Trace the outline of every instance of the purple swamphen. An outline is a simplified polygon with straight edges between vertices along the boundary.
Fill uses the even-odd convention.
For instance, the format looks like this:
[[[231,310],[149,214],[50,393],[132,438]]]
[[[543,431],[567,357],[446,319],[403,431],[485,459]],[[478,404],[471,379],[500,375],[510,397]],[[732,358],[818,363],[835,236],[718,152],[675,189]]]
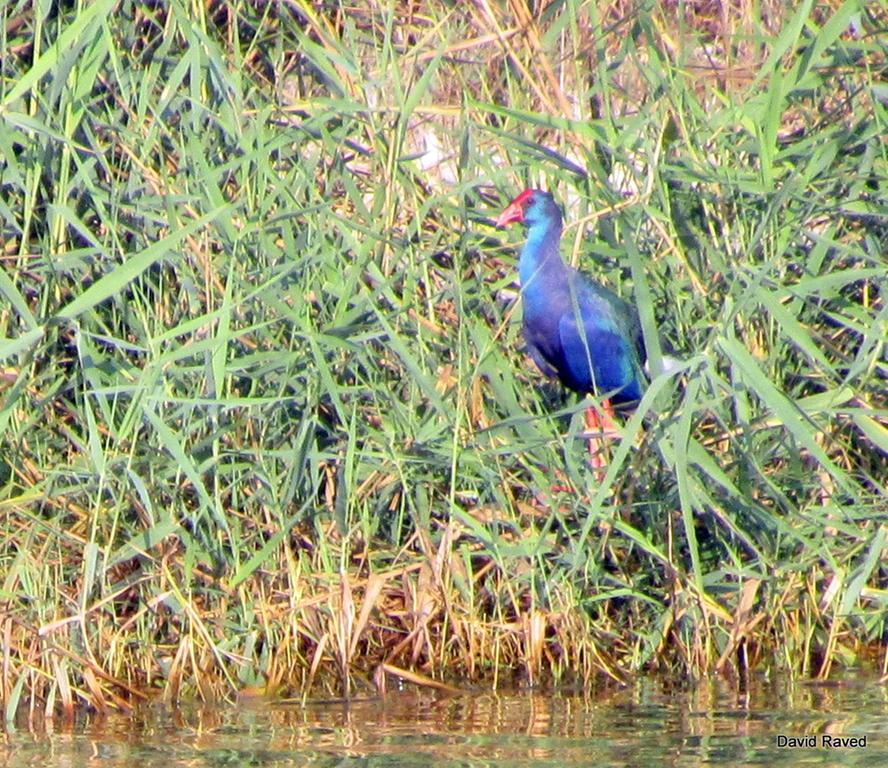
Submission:
[[[530,354],[538,367],[547,377],[557,377],[566,387],[581,393],[592,393],[601,398],[605,419],[592,407],[587,412],[586,423],[591,432],[614,431],[611,404],[628,404],[641,399],[645,380],[643,371],[646,356],[640,322],[636,310],[614,293],[564,262],[559,254],[563,215],[550,193],[527,188],[509,204],[496,220],[496,226],[502,227],[516,221],[527,225],[527,239],[520,256],[519,271],[523,304],[523,332]],[[590,462],[596,469],[606,465],[599,442],[590,438]]]

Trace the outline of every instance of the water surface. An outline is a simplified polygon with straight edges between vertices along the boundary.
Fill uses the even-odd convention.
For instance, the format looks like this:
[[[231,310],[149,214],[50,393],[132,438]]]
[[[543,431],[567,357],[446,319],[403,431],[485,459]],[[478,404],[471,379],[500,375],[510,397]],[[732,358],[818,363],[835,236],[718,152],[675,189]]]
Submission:
[[[0,765],[9,766],[79,766],[90,765],[165,768],[176,766],[521,766],[800,766],[888,766],[888,687],[875,680],[854,679],[823,685],[759,681],[746,692],[725,681],[706,682],[690,690],[647,679],[627,688],[582,693],[576,691],[491,693],[484,690],[458,697],[410,690],[390,693],[383,699],[368,698],[345,702],[274,703],[253,701],[237,706],[207,708],[146,706],[129,716],[84,715],[73,722],[56,721],[36,727],[7,726]],[[837,743],[844,738],[846,746],[824,747],[824,737]]]

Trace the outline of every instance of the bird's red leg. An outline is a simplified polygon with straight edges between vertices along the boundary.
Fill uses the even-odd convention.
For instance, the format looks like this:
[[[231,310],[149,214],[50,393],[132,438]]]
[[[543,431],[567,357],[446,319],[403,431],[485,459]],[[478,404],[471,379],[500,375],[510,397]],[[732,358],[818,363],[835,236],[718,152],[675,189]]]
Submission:
[[[601,469],[607,466],[608,461],[605,452],[607,441],[618,431],[614,420],[615,416],[612,406],[608,400],[601,401],[602,414],[593,405],[586,410],[586,426],[589,433],[588,442],[590,457],[590,465],[595,469]]]
[[[601,400],[600,411],[595,406],[590,406],[585,413],[586,436],[588,440],[589,460],[590,465],[596,472],[597,476],[600,480],[604,478],[604,471],[608,464],[608,456],[606,450],[611,439],[619,434],[619,430],[616,424],[614,411],[609,400]],[[556,493],[570,493],[574,492],[569,484],[558,483],[551,486],[551,492]]]

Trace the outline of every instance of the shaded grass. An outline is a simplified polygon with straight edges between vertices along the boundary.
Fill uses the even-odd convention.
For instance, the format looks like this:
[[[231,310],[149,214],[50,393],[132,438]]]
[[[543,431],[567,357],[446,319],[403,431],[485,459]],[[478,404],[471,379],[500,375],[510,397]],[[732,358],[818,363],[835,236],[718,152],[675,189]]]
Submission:
[[[272,6],[218,2],[200,6],[95,3],[43,17],[24,4],[6,10],[0,99],[3,233],[0,452],[4,621],[2,696],[9,714],[19,707],[121,706],[146,692],[213,698],[253,690],[349,692],[406,669],[438,679],[618,679],[652,668],[693,675],[775,667],[826,677],[834,664],[856,664],[886,641],[886,309],[885,19],[861,3],[762,9],[751,27],[726,9],[718,19],[686,4],[679,23],[666,5],[552,3],[535,19],[517,4],[506,9]],[[514,191],[530,183],[553,189],[567,206],[566,254],[638,304],[650,348],[658,337],[686,360],[679,373],[656,377],[613,451],[603,483],[585,466],[581,404],[543,382],[521,353],[512,240],[491,229],[491,217]]]

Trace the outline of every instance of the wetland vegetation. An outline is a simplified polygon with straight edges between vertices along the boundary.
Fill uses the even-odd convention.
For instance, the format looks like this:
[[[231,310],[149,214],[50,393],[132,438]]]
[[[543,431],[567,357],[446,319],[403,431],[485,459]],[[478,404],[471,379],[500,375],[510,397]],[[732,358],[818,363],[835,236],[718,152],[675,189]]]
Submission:
[[[778,669],[792,675],[828,677],[837,666],[888,665],[886,259],[888,240],[886,7],[867,2],[650,2],[622,0],[468,3],[99,1],[3,4],[0,43],[0,695],[7,712],[125,708],[150,695],[211,700],[253,693],[343,696],[402,678],[425,684],[624,680],[652,670],[679,678]],[[586,466],[581,402],[544,381],[522,350],[514,266],[520,233],[496,231],[491,221],[525,185],[551,189],[566,208],[565,256],[638,306],[642,322],[685,361],[677,371],[654,377],[638,410],[626,415],[603,479]]]

